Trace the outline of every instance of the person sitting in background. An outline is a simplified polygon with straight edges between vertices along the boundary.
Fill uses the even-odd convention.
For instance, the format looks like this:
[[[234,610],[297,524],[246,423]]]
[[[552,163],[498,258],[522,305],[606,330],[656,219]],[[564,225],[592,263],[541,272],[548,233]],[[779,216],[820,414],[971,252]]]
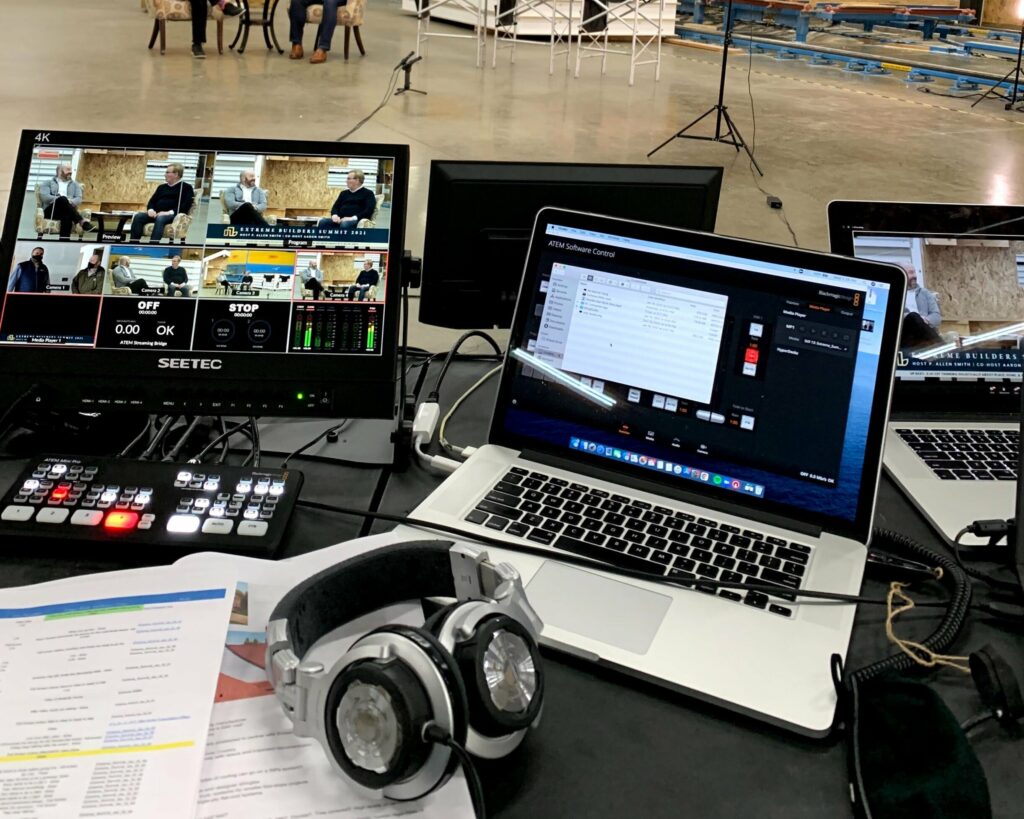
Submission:
[[[351,229],[357,227],[360,220],[371,218],[376,208],[376,197],[374,193],[363,186],[365,175],[361,170],[356,169],[349,172],[346,179],[346,190],[341,192],[331,209],[331,216],[318,220],[317,228],[334,228]]]
[[[913,264],[903,264],[908,280],[908,284],[905,308],[905,313],[917,313],[932,328],[937,330],[941,323],[941,312],[935,292],[919,285],[917,271]]]
[[[170,266],[164,269],[163,274],[163,281],[166,286],[166,295],[170,296],[174,296],[179,294],[186,297],[190,296],[190,288],[188,284],[188,274],[186,269],[180,267],[181,257],[176,255],[172,257]]]
[[[81,204],[83,196],[82,186],[73,179],[71,165],[63,162],[58,168],[56,176],[41,183],[39,190],[45,217],[59,222],[59,238],[68,239],[73,225],[81,225],[83,231],[92,230],[93,225],[82,218],[77,209]]]
[[[144,279],[136,277],[130,267],[130,258],[127,256],[120,256],[111,272],[112,275],[113,287],[118,288],[127,288],[135,295],[143,295],[143,291],[148,285]]]
[[[192,24],[192,57],[199,59],[205,59],[205,52],[203,46],[206,42],[207,4],[211,7],[219,7],[226,16],[237,16],[241,11],[239,5],[232,0],[190,0]]]
[[[320,64],[325,62],[331,46],[332,37],[337,24],[337,9],[346,5],[346,0],[290,0],[288,11],[290,23],[290,40],[292,44],[290,59],[296,60],[304,57],[302,42],[308,7],[312,5],[323,5],[323,16],[314,52],[309,61],[312,64]]]
[[[194,200],[194,191],[192,186],[182,180],[185,168],[179,163],[170,163],[165,171],[165,183],[158,186],[148,201],[146,212],[136,212],[132,221],[130,236],[135,243],[141,239],[145,226],[150,223],[154,224],[151,241],[158,242],[162,240],[165,227],[172,222],[178,213],[187,213],[191,210]]]
[[[49,281],[49,272],[47,266],[43,263],[44,247],[36,247],[32,250],[30,259],[22,262],[16,266],[10,275],[7,287],[7,292],[40,293],[48,293]]]
[[[86,267],[77,273],[71,283],[71,292],[75,294],[92,295],[98,295],[102,294],[105,269],[100,263],[102,256],[100,251],[95,251],[91,256]]]
[[[363,263],[363,269],[359,274],[354,284],[349,287],[347,295],[349,300],[354,300],[358,294],[358,300],[364,300],[370,287],[376,286],[379,282],[380,277],[378,271],[374,269],[371,261],[367,259]]]
[[[224,207],[229,216],[231,224],[238,225],[257,225],[266,226],[267,222],[262,215],[267,206],[267,198],[265,192],[257,186],[255,173],[252,169],[241,172],[238,184],[226,189],[222,193]]]
[[[323,272],[318,268],[318,264],[315,260],[311,260],[308,264],[306,269],[301,273],[300,279],[302,290],[311,290],[313,300],[319,300],[323,289]]]

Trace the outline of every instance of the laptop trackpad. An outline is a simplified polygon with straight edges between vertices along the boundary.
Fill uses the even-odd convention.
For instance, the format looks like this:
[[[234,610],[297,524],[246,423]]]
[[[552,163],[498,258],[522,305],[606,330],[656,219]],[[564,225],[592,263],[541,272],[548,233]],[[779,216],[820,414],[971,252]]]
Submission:
[[[528,599],[546,625],[552,626],[638,654],[647,652],[672,601],[671,597],[600,576],[596,574],[547,560],[528,583],[527,590]]]

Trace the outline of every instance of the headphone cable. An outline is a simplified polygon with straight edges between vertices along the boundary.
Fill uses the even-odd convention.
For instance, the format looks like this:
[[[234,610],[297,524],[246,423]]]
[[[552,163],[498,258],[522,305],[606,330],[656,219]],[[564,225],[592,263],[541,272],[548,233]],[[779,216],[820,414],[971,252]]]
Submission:
[[[465,748],[454,740],[449,733],[432,722],[428,722],[423,729],[423,739],[447,747],[460,762],[467,782],[476,819],[486,819],[486,810],[482,785],[477,769],[471,756]]]

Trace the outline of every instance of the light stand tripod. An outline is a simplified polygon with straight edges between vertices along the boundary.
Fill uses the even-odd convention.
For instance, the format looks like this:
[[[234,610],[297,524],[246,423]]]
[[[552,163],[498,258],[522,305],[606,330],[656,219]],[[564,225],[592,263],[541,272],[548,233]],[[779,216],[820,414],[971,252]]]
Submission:
[[[1021,25],[1020,38],[1018,42],[1018,52],[1015,66],[997,83],[993,85],[978,99],[971,106],[972,108],[995,92],[998,87],[1012,76],[1011,93],[1009,101],[1004,106],[1005,110],[1011,110],[1018,101],[1018,92],[1022,79],[1022,53],[1024,53],[1024,0],[1017,11],[1022,18]],[[1024,99],[1024,94],[1021,94],[1022,99]]]
[[[737,152],[742,148],[748,155],[759,175],[764,175],[753,154],[740,133],[724,104],[724,97],[728,56],[732,41],[733,6],[731,0],[727,0],[723,22],[723,49],[718,98],[717,104],[713,106],[647,154],[648,158],[675,139],[692,139],[716,142],[734,146]],[[714,136],[702,136],[685,133],[713,113],[717,116]],[[723,121],[726,127],[723,132]]]
[[[403,86],[395,91],[395,95],[400,95],[404,93],[419,93],[423,95],[428,93],[418,89],[411,88],[411,74],[412,66],[417,62],[423,59],[420,55],[414,56],[410,54],[407,58],[403,60],[400,66],[404,74],[404,82]]]

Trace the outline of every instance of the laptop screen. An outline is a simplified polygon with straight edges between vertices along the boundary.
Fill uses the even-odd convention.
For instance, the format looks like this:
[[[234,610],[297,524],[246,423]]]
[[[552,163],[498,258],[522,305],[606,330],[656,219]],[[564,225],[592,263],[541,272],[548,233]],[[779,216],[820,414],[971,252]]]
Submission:
[[[896,263],[905,269],[910,284],[904,305],[900,351],[897,361],[897,405],[901,394],[931,387],[924,381],[942,379],[944,398],[974,388],[977,394],[976,409],[985,409],[987,395],[997,402],[1000,393],[1011,394],[1013,381],[1020,382],[1024,351],[1024,207],[878,202],[832,202],[829,211],[830,237],[833,251],[864,258]],[[953,409],[945,399],[940,406]]]
[[[893,298],[902,299],[901,272],[888,266],[862,265],[827,256],[605,219],[579,217],[562,211],[542,211],[524,281],[492,437],[618,473],[800,519],[855,521],[861,509],[866,468],[873,497],[879,445],[868,440],[872,417],[884,418],[895,342]]]

